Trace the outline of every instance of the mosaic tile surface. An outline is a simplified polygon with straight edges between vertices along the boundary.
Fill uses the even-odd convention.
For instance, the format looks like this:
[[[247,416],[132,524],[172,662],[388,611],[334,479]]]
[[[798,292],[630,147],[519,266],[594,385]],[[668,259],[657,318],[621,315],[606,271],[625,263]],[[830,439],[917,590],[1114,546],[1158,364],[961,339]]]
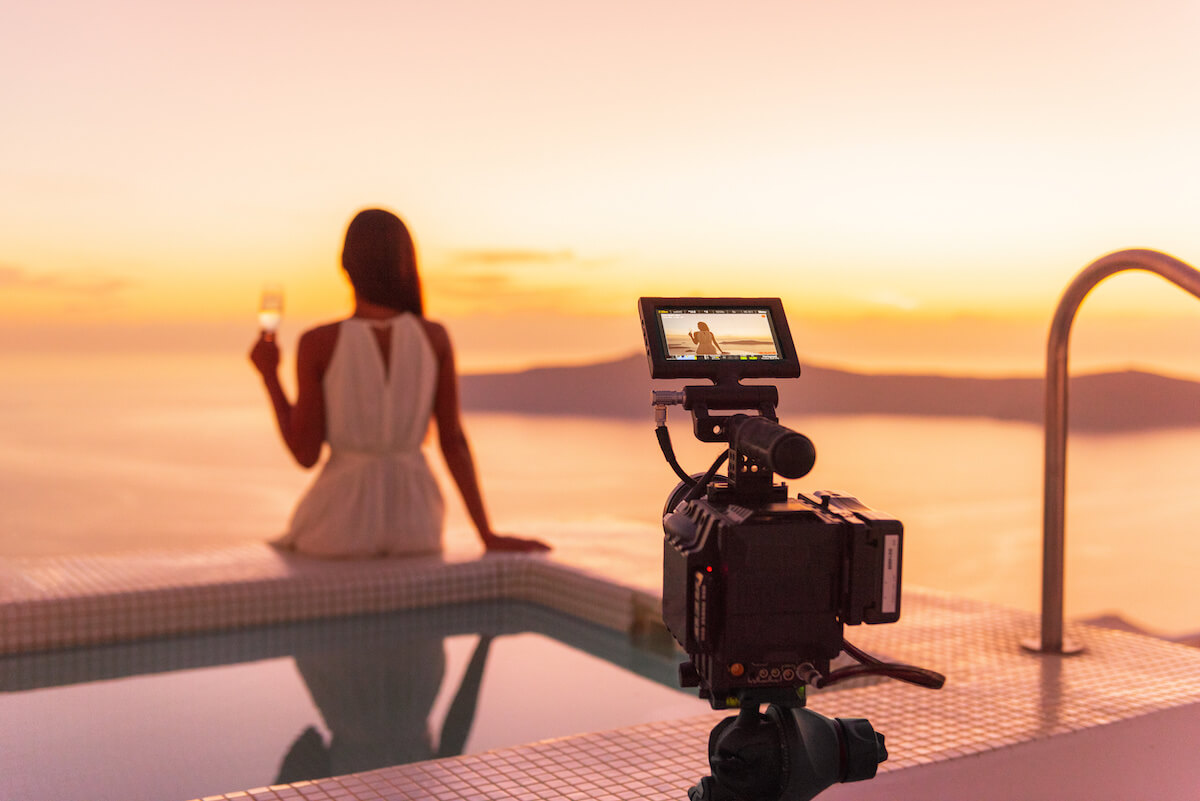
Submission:
[[[262,544],[192,553],[142,553],[130,555],[13,560],[0,564],[0,655],[174,634],[503,598],[532,601],[613,629],[628,630],[634,613],[634,599],[646,594],[544,558],[509,555],[426,557],[390,560],[320,560],[282,553]]]
[[[882,775],[1031,742],[1189,704],[1200,704],[1200,650],[1132,634],[1083,626],[1072,628],[1089,650],[1076,657],[1046,657],[1024,653],[1017,643],[1037,626],[1034,616],[910,589],[906,597],[906,620],[891,626],[863,629],[855,644],[900,661],[910,661],[948,673],[946,688],[936,692],[891,681],[812,693],[808,707],[832,717],[866,717],[887,736],[890,759],[879,767]],[[727,711],[700,716],[560,739],[477,755],[404,766],[287,787],[263,788],[213,799],[371,799],[430,801],[579,799],[593,801],[684,799],[688,788],[707,772],[706,747],[710,729]],[[1142,676],[1136,687],[1129,682],[1132,675]]]
[[[287,557],[262,546],[189,555],[14,561],[0,564],[0,650],[29,652],[79,643],[112,642],[152,635],[504,597],[541,604],[620,631],[647,632],[657,627],[657,599],[543,558],[519,557],[328,562]],[[832,717],[866,717],[887,736],[890,759],[879,767],[882,774],[892,774],[1069,734],[1172,709],[1200,709],[1200,650],[1131,633],[1078,625],[1069,634],[1086,645],[1084,654],[1067,657],[1028,654],[1018,644],[1038,631],[1036,616],[907,586],[903,619],[897,625],[849,627],[846,637],[875,656],[935,669],[948,676],[945,688],[936,692],[891,681],[861,680],[810,694],[809,707]],[[434,801],[588,799],[683,799],[687,788],[707,772],[706,745],[710,727],[729,713],[716,712],[692,718],[570,737],[485,753],[285,786],[238,790],[206,799],[305,799]]]

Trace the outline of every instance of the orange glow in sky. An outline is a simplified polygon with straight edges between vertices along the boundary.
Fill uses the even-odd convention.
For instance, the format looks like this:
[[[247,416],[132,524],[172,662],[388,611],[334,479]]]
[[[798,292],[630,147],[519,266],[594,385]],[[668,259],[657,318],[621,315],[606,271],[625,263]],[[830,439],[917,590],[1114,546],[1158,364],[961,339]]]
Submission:
[[[61,2],[9,4],[0,31],[0,318],[7,322],[142,323],[249,320],[262,282],[283,282],[293,319],[342,314],[349,296],[336,262],[345,225],[357,208],[380,204],[405,216],[417,237],[430,315],[470,321],[536,313],[586,317],[629,315],[638,295],[782,295],[793,318],[1048,318],[1060,290],[1089,261],[1117,248],[1148,247],[1200,261],[1200,71],[1193,50],[1200,37],[1200,5],[1184,0],[917,2],[561,2],[554,0],[411,2],[75,2]],[[1101,314],[1163,318],[1192,314],[1193,302],[1156,282],[1134,280],[1094,301]]]

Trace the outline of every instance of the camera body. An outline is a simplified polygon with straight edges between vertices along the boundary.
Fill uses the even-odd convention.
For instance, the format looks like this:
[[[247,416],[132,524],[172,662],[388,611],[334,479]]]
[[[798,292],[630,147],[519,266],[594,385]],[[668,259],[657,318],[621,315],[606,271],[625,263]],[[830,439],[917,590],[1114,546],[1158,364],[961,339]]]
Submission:
[[[871,510],[850,496],[821,492],[815,498],[780,499],[749,508],[738,503],[726,482],[710,485],[708,497],[684,503],[664,518],[663,617],[668,629],[689,655],[691,667],[685,667],[680,676],[688,685],[699,685],[714,708],[736,707],[747,690],[757,699],[788,706],[802,705],[806,676],[829,673],[829,663],[842,651],[843,625],[890,623],[899,619],[903,527],[899,521]]]
[[[778,394],[774,386],[740,384],[742,378],[796,378],[801,370],[779,298],[641,298],[639,305],[652,378],[708,378],[713,386],[687,386],[680,392],[654,392],[664,453],[682,478],[665,433],[665,405],[679,403],[692,413],[697,439],[729,443],[727,476],[715,477],[715,468],[702,478],[684,481],[669,498],[664,511],[663,616],[668,629],[690,657],[681,667],[681,684],[697,687],[715,709],[765,702],[787,707],[803,707],[807,683],[830,673],[830,663],[842,651],[844,625],[887,623],[899,620],[903,527],[900,521],[872,510],[850,496],[825,491],[789,499],[786,485],[774,482],[775,473],[794,479],[809,473],[816,455],[808,438],[777,423],[775,412]],[[733,410],[753,410],[755,414],[713,414]]]

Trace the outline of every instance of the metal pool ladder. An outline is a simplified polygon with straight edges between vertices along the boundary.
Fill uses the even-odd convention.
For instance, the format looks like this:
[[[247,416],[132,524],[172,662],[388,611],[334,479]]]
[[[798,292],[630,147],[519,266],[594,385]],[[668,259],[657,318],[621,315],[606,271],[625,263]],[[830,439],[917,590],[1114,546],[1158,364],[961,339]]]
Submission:
[[[1115,252],[1097,260],[1080,272],[1063,293],[1053,319],[1048,339],[1046,368],[1043,545],[1041,617],[1040,639],[1029,639],[1021,642],[1026,649],[1047,654],[1071,654],[1083,650],[1079,643],[1063,639],[1064,602],[1064,569],[1065,489],[1068,419],[1068,350],[1070,329],[1081,302],[1095,286],[1110,275],[1129,270],[1144,270],[1158,275],[1200,299],[1200,271],[1172,257],[1153,250],[1133,249]]]

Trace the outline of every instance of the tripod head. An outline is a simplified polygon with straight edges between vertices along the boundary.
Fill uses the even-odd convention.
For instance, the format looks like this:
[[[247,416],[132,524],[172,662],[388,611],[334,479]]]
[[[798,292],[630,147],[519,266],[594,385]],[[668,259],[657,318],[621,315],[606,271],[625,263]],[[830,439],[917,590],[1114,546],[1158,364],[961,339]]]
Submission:
[[[759,712],[757,703],[743,706],[736,717],[726,718],[711,731],[708,748],[711,773],[688,791],[689,801],[807,801],[834,784],[865,780],[875,777],[878,764],[888,759],[884,738],[863,718],[829,718],[807,709],[769,706],[764,714]]]

